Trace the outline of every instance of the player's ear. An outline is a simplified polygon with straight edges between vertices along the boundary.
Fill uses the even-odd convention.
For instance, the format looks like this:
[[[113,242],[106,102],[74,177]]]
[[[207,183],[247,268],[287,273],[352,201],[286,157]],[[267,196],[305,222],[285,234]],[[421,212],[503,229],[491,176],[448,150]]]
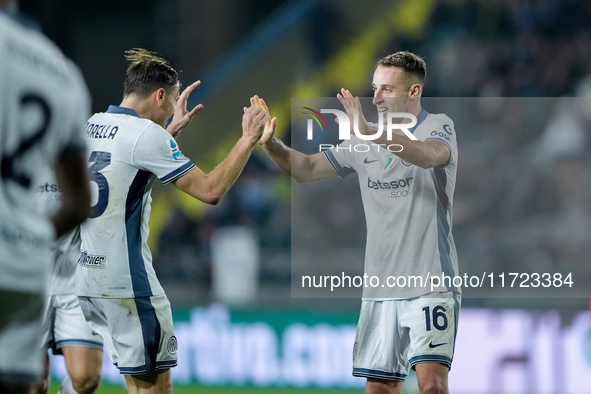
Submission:
[[[164,88],[158,88],[154,93],[155,96],[154,97],[156,101],[158,107],[160,107],[163,103],[166,96],[166,92]]]
[[[419,83],[415,83],[411,85],[410,90],[410,97],[420,97],[422,93],[422,85],[418,84]]]

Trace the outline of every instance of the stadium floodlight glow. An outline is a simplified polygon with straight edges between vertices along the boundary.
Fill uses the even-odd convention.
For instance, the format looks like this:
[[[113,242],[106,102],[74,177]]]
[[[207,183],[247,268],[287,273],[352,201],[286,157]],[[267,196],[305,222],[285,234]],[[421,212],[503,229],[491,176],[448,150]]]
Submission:
[[[388,112],[386,115],[386,127],[387,139],[391,141],[393,130],[398,129],[402,131],[410,140],[417,140],[410,130],[417,124],[417,120],[416,116],[410,113],[402,112]],[[337,117],[339,126],[339,140],[350,140],[351,131],[351,126],[349,117],[346,112],[334,109],[321,109],[320,113],[308,107],[303,107],[313,112],[315,114],[305,113],[311,116],[320,126],[321,130],[324,130],[322,123],[328,128],[326,121],[321,114],[328,113],[335,115]],[[374,140],[381,137],[384,131],[383,113],[378,113],[379,117],[377,130],[375,134],[368,135],[362,134],[359,130],[359,113],[353,113],[353,131],[358,138],[362,140]],[[308,119],[307,126],[307,140],[313,140],[313,123],[312,119]],[[410,119],[410,123],[393,123],[394,119]]]

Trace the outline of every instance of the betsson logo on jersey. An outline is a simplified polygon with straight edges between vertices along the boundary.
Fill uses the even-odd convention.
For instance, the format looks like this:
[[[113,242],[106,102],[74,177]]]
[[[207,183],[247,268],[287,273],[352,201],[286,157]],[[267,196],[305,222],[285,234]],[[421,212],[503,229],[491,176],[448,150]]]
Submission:
[[[51,183],[45,183],[47,184],[37,186],[37,190],[40,196],[46,196],[47,201],[51,201],[62,202],[63,200],[63,195],[61,194],[61,190],[57,184]]]
[[[57,184],[51,183],[53,184],[47,183],[46,184],[37,186],[37,189],[39,193],[46,193],[44,192],[51,193],[61,193],[61,190]]]
[[[88,252],[83,250],[79,259],[77,263],[78,264],[84,267],[93,268],[103,268],[106,260],[106,256],[96,255],[92,255],[88,254]]]
[[[373,181],[368,176],[368,188],[376,190],[391,190],[390,195],[387,197],[390,198],[398,199],[396,198],[406,197],[411,194],[409,189],[412,183],[413,177],[406,178],[393,181],[379,181],[381,180]]]

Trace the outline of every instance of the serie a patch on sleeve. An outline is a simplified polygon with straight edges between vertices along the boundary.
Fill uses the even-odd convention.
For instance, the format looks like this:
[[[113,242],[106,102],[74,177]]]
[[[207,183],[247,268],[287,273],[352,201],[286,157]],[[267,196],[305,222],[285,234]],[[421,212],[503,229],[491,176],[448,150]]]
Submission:
[[[182,153],[180,151],[178,147],[178,144],[173,140],[175,139],[170,139],[169,142],[169,146],[171,153],[172,157],[176,160],[182,157]]]

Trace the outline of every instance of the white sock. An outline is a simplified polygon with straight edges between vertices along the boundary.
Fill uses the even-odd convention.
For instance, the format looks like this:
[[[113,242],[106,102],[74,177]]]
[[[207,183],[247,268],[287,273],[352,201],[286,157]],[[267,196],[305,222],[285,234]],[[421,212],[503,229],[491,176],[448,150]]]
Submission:
[[[58,394],[79,394],[73,387],[71,379],[69,376],[65,376],[67,377],[62,381]]]

